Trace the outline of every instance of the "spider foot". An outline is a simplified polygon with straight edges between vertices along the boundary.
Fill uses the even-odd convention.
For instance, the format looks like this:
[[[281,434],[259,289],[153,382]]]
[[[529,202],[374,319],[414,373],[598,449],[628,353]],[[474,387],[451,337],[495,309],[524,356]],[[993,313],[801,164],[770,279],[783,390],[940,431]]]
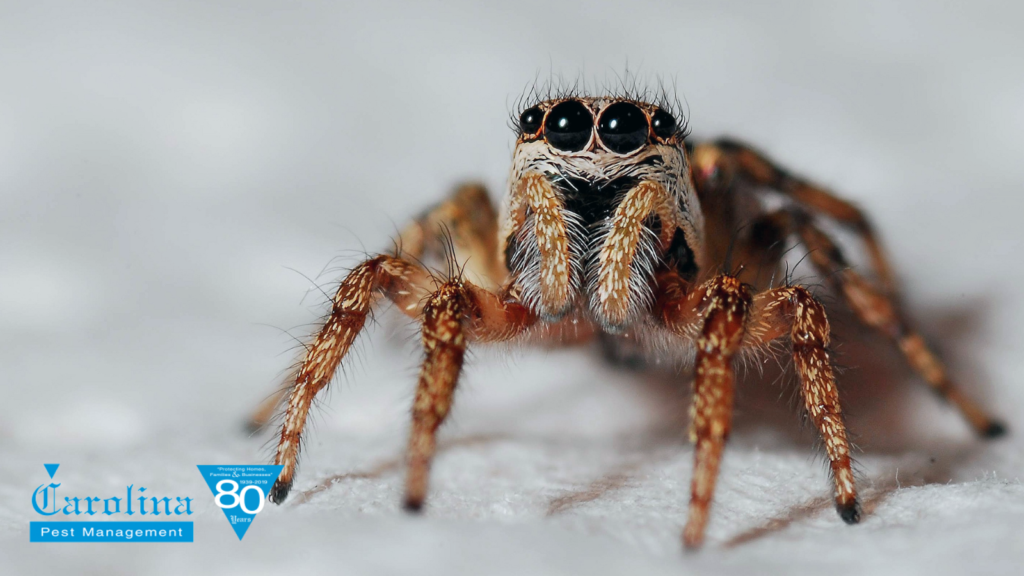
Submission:
[[[837,504],[836,507],[837,511],[844,522],[851,525],[859,523],[861,519],[861,508],[859,503],[855,498],[851,503],[845,504]]]
[[[994,439],[1005,436],[1008,431],[1006,426],[1002,422],[996,421],[991,421],[985,429],[981,431],[981,436],[986,439]]]
[[[292,486],[292,482],[288,482],[284,483],[279,480],[276,481],[271,490],[268,498],[272,502],[279,505],[285,501],[289,493]]]
[[[423,499],[419,498],[409,497],[405,501],[403,507],[405,511],[411,514],[419,514],[422,512],[424,504]]]
[[[245,432],[251,435],[260,432],[264,427],[266,423],[255,420],[257,419],[250,418],[245,421],[242,426]]]

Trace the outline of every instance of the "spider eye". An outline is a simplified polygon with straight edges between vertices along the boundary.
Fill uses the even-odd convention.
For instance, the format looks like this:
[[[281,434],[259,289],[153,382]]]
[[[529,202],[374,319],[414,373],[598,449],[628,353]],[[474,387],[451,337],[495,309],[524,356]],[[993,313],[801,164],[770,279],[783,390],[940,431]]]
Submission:
[[[583,150],[589,141],[593,127],[593,119],[589,110],[580,101],[570,100],[559,104],[550,110],[544,124],[546,141],[552,146],[562,151],[573,152]]]
[[[670,114],[659,108],[652,116],[652,127],[654,134],[660,138],[669,138],[676,130],[676,119]]]
[[[524,111],[521,115],[519,125],[523,134],[531,135],[536,133],[540,130],[544,115],[543,111],[538,107],[533,107]]]
[[[620,102],[608,106],[603,112],[598,122],[598,133],[605,146],[613,152],[622,154],[637,150],[647,142],[649,130],[645,114],[636,105],[626,102]]]

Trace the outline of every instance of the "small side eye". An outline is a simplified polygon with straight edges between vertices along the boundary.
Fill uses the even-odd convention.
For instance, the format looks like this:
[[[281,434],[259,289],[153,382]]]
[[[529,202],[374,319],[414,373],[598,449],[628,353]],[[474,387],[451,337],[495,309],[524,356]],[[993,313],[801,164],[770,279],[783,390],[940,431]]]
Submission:
[[[654,113],[652,117],[652,128],[654,133],[657,137],[665,139],[670,137],[675,133],[677,125],[676,120],[672,115],[659,108]]]
[[[550,110],[544,125],[547,142],[556,149],[569,152],[576,152],[584,149],[590,140],[593,129],[593,118],[588,108],[578,101],[574,100],[568,100],[557,105]]]
[[[544,112],[538,107],[533,107],[524,111],[521,115],[519,121],[519,125],[523,134],[530,135],[536,134],[540,130],[544,115]]]

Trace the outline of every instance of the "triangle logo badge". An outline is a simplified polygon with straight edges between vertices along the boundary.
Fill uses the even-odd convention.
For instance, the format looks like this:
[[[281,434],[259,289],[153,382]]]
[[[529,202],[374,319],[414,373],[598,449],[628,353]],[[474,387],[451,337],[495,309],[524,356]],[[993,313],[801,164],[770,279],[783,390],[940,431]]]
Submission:
[[[52,479],[56,472],[60,464],[54,463],[44,464],[44,467],[48,473],[50,478]]]
[[[199,470],[214,496],[215,504],[221,508],[239,539],[242,539],[257,515],[263,508],[266,503],[267,494],[283,468],[281,465],[197,465]]]

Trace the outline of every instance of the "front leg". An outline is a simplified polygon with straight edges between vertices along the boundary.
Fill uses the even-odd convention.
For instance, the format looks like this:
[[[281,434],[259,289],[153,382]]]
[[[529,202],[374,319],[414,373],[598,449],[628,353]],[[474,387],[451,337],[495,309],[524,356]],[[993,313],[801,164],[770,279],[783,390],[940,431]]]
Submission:
[[[698,547],[702,543],[723,450],[731,425],[735,378],[732,361],[743,337],[747,311],[750,301],[749,291],[735,278],[722,276],[711,281],[705,289],[702,304],[706,308],[700,333],[696,340],[697,352],[695,367],[694,393],[691,409],[690,440],[695,444],[695,459],[691,490],[689,515],[683,534],[684,545],[689,548]]]
[[[761,346],[781,337],[790,336],[791,354],[800,382],[805,411],[819,432],[829,461],[834,485],[834,499],[837,512],[847,524],[859,523],[861,514],[852,470],[849,445],[832,364],[828,350],[830,342],[830,327],[824,307],[805,288],[798,286],[786,286],[758,294],[754,299],[746,337],[743,346],[748,347]]]
[[[660,292],[656,306],[661,321],[680,336],[696,342],[697,354],[693,404],[691,410],[691,441],[696,443],[689,518],[683,533],[684,545],[691,549],[702,544],[722,452],[730,428],[734,382],[732,360],[739,349],[760,347],[776,339],[789,336],[792,347],[792,357],[800,379],[804,407],[823,439],[833,477],[836,508],[842,519],[851,524],[860,521],[860,512],[851,465],[850,451],[831,362],[828,353],[830,331],[824,308],[804,288],[795,286],[770,290],[752,297],[746,287],[733,277],[720,276],[690,291],[677,275],[665,274],[659,278]]]
[[[469,183],[459,186],[444,200],[423,213],[420,217],[406,226],[395,240],[395,258],[410,262],[428,260],[432,265],[441,264],[455,265],[476,285],[496,289],[504,283],[506,273],[497,255],[497,217],[495,209],[482,185]],[[261,402],[249,419],[248,426],[251,431],[259,430],[271,420],[288,393],[287,389],[281,388]],[[431,292],[421,281],[417,297],[424,297]],[[418,312],[422,304],[417,301],[415,306],[405,312]],[[427,278],[425,272],[420,279]]]
[[[404,312],[413,316],[419,315],[422,299],[430,293],[427,287],[432,281],[428,273],[419,266],[391,256],[382,255],[366,261],[354,268],[342,282],[333,299],[331,312],[317,335],[307,349],[289,392],[274,463],[283,466],[282,472],[269,493],[269,500],[279,504],[285,500],[292,485],[300,447],[301,436],[312,402],[319,392],[327,386],[355,339],[362,330],[372,306],[382,295],[386,295]]]
[[[520,303],[497,295],[460,279],[452,279],[442,284],[427,300],[423,309],[421,337],[425,355],[420,372],[412,414],[412,424],[407,452],[407,474],[405,508],[412,512],[420,512],[426,497],[430,468],[436,448],[436,433],[449,413],[463,362],[468,340],[485,341],[506,341],[514,338],[538,320],[536,316]]]
[[[412,414],[413,419],[407,454],[407,480],[405,502],[406,510],[419,511],[422,507],[426,495],[430,465],[436,449],[436,432],[449,412],[454,392],[461,369],[466,348],[466,335],[463,323],[469,306],[461,282],[447,282],[431,297],[423,309],[422,340],[425,356],[421,369]]]
[[[382,255],[360,264],[342,282],[333,300],[332,312],[307,350],[289,394],[275,460],[283,469],[269,496],[271,502],[280,503],[285,500],[293,482],[303,429],[313,400],[328,384],[362,328],[373,305],[383,295],[405,314],[423,320],[423,341],[427,356],[422,370],[414,415],[413,439],[410,443],[410,487],[423,485],[416,490],[410,489],[409,503],[417,493],[421,504],[426,484],[426,473],[433,450],[433,434],[446,415],[461,365],[466,337],[482,340],[505,340],[514,338],[537,319],[521,304],[460,279],[449,280],[433,290],[434,280],[421,266],[390,256]],[[421,476],[423,480],[414,482],[412,478]]]

